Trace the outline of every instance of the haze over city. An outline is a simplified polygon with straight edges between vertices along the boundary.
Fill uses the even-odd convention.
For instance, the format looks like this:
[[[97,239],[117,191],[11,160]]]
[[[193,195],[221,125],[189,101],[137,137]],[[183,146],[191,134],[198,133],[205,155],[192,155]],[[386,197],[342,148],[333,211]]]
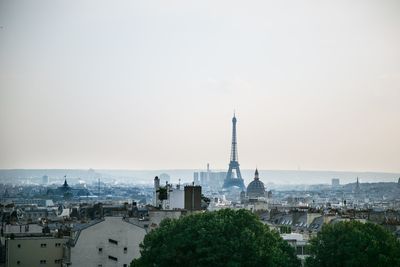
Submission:
[[[122,1],[110,6],[107,1],[0,1],[0,168],[90,169],[200,169],[208,162],[216,169],[226,169],[229,162],[231,135],[231,118],[235,109],[238,120],[238,153],[242,169],[362,171],[399,172],[400,124],[400,49],[400,2],[386,1],[340,1],[330,2],[308,1],[252,1],[244,5],[234,1],[167,1],[144,2]]]
[[[197,267],[256,266],[281,267],[360,266],[400,266],[400,0],[319,1],[315,0],[260,1],[122,0],[115,1],[95,0],[0,0],[0,267],[92,267],[192,266]]]

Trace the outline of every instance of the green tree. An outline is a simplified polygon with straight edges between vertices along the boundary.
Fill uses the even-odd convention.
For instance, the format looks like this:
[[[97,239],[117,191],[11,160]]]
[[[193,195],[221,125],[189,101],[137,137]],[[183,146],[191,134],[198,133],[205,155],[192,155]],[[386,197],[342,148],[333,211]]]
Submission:
[[[167,187],[160,187],[158,191],[156,191],[160,194],[158,196],[159,200],[166,200],[168,197],[168,191]]]
[[[238,210],[224,209],[216,212],[207,212],[186,216],[176,220],[166,219],[161,222],[160,227],[147,234],[141,245],[141,258],[134,260],[130,266],[136,267],[149,266],[217,266],[289,266],[299,266],[300,262],[296,257],[294,249],[285,241],[279,235],[276,231],[271,231],[268,226],[264,225],[257,216],[245,210]]]
[[[334,224],[325,225],[315,238],[310,240],[309,252],[311,256],[306,261],[306,266],[311,267],[317,266],[322,267],[327,266],[331,267],[340,266],[350,266],[354,267],[361,266],[365,267],[372,266],[400,266],[400,244],[393,235],[380,226],[372,223],[361,223],[354,220],[349,222],[341,222]]]

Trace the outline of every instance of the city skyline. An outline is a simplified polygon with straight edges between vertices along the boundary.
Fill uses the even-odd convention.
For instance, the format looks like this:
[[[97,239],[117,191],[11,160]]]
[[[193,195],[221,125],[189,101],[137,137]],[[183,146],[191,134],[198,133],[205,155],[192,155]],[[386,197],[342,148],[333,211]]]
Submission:
[[[0,1],[0,169],[26,168],[131,169],[199,169],[209,162],[214,169],[228,169],[232,113],[236,108],[239,159],[242,169],[289,170],[370,171],[399,173],[400,125],[400,106],[397,102],[400,97],[400,2],[386,0],[381,1],[318,3],[311,1],[292,1],[285,3],[255,1],[245,5],[233,1],[190,3],[182,1],[146,3],[125,1],[111,6],[104,1],[70,2],[37,1],[33,3],[16,1]]]

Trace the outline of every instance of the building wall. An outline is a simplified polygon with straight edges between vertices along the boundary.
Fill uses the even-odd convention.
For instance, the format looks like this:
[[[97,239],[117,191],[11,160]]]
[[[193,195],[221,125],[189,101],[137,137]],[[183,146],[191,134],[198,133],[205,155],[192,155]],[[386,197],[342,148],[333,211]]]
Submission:
[[[67,239],[47,237],[22,237],[24,238],[7,239],[7,258],[6,267],[30,267],[34,266],[59,267],[62,265],[63,253],[63,247],[67,240]]]
[[[200,210],[201,208],[201,186],[185,186],[184,189],[185,195],[185,199],[184,208],[188,210]]]
[[[124,221],[121,217],[105,217],[105,220],[82,230],[79,235],[78,239],[75,244],[71,249],[71,266],[82,267],[110,267],[119,266],[117,267],[129,266],[131,261],[135,258],[140,257],[139,245],[143,240],[146,233],[145,229]]]
[[[173,191],[169,193],[170,203],[170,209],[183,209],[184,207],[184,191],[182,190],[177,189],[173,189]]]

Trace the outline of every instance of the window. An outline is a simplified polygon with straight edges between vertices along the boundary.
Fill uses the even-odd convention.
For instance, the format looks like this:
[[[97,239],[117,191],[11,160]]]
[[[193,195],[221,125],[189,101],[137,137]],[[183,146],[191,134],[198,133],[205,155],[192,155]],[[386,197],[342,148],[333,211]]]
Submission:
[[[117,258],[112,256],[108,256],[109,259],[114,261],[118,261],[118,259]]]
[[[21,248],[21,244],[18,244],[17,247],[20,248]]]
[[[60,247],[61,245],[61,243],[55,243],[55,247]]]
[[[40,260],[40,264],[46,264],[46,260]]]
[[[101,253],[103,250],[103,248],[98,248],[98,252]]]
[[[48,245],[44,243],[45,244],[41,244],[41,247],[44,248]]]
[[[118,241],[111,239],[109,239],[109,243],[111,243],[117,245],[118,245]]]
[[[123,264],[123,267],[127,267],[127,264]]]
[[[57,259],[53,262],[55,262],[55,264],[59,264],[63,261],[61,259]]]
[[[21,262],[19,261],[17,261],[17,265],[20,265]]]
[[[124,247],[124,252],[126,255],[127,251],[127,247]]]

